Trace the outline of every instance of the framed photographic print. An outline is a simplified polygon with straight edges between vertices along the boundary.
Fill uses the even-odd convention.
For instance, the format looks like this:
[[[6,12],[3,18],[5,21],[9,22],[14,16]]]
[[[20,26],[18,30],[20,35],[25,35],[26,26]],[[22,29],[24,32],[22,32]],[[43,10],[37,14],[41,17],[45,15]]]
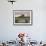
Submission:
[[[18,26],[18,24],[22,25],[26,25],[31,24],[32,26],[32,10],[13,10],[13,24],[17,24]]]

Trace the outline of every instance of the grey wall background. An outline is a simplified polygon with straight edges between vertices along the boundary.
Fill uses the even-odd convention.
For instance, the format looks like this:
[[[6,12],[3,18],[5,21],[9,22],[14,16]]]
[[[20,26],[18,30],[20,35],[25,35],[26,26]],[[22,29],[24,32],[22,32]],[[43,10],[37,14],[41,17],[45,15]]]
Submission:
[[[15,38],[16,38],[18,33],[21,32],[27,32],[25,33],[31,34],[31,38],[34,40],[41,41],[41,40],[45,41],[46,39],[46,0],[17,0],[15,4],[14,2],[14,5],[13,5],[6,0],[0,0],[0,41],[3,40],[15,40]],[[33,25],[31,26],[14,26],[13,23],[13,11],[11,10],[27,10],[25,9],[29,10],[33,10]]]

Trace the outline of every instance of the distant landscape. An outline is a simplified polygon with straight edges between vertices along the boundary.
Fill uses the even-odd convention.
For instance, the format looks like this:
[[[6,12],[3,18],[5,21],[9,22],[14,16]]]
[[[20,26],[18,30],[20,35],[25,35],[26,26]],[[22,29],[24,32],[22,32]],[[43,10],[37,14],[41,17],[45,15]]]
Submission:
[[[15,23],[30,23],[30,16],[26,16],[26,18],[23,14],[22,16],[16,17],[15,18]]]

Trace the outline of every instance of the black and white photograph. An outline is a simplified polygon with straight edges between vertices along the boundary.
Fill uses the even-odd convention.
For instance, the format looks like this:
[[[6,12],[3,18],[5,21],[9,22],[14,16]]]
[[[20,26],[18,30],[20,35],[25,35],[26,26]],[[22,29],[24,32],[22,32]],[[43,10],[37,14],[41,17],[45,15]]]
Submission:
[[[32,20],[31,21],[32,14],[32,10],[13,10],[13,18],[14,24],[31,24]]]

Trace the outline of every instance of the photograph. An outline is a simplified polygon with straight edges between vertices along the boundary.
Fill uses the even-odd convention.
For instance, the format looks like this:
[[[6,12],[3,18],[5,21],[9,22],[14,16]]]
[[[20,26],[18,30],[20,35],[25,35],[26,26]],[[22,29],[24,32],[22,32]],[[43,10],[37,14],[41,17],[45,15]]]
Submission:
[[[32,10],[13,10],[13,24],[31,24],[32,20]]]

